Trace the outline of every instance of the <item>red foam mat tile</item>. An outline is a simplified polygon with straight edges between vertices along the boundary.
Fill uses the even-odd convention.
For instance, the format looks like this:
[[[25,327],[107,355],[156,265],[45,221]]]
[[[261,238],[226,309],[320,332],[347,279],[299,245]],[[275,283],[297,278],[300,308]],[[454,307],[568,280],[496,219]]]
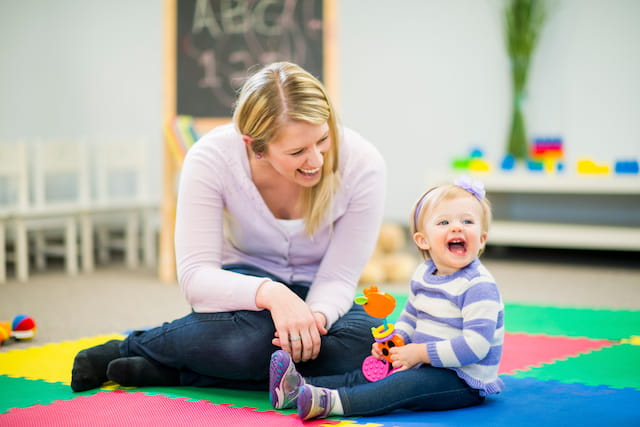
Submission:
[[[503,349],[503,355],[499,370],[499,374],[512,374],[516,371],[520,371],[565,359],[613,345],[614,341],[598,339],[578,338],[558,336],[534,335],[522,333],[506,333]]]
[[[338,423],[334,421],[322,420],[304,423],[294,414],[280,414],[274,411],[268,412],[259,412],[246,408],[236,408],[225,405],[217,405],[202,400],[194,401],[181,398],[169,398],[159,395],[149,395],[139,392],[125,392],[117,390],[110,392],[100,392],[90,396],[83,396],[67,401],[56,401],[49,405],[36,405],[26,408],[15,408],[4,414],[0,414],[0,425],[7,426],[108,426],[121,425],[144,426],[210,426],[243,427],[257,425],[264,427],[318,426]]]

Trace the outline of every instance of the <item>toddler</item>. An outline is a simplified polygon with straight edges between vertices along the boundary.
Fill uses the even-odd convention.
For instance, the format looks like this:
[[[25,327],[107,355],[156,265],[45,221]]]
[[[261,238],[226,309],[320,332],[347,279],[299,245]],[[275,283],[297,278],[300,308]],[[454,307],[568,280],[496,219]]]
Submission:
[[[411,280],[409,300],[395,325],[396,333],[401,335],[407,345],[394,347],[389,351],[394,373],[376,382],[369,382],[360,370],[338,375],[303,378],[297,371],[289,354],[281,349],[272,354],[270,365],[270,401],[276,409],[297,407],[299,417],[305,420],[335,415],[354,416],[373,416],[399,409],[415,410],[447,410],[481,404],[488,395],[501,392],[504,384],[498,375],[504,336],[502,299],[494,278],[478,259],[485,246],[491,215],[491,209],[482,184],[462,177],[453,184],[433,187],[420,197],[413,208],[410,219],[413,241],[426,260],[416,268]],[[378,359],[383,357],[375,342],[372,347],[372,355]]]

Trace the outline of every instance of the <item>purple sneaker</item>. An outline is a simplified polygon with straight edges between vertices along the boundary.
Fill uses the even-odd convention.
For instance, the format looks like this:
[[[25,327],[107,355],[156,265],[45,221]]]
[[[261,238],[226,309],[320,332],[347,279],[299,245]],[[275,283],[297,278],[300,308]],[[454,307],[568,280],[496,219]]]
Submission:
[[[314,418],[325,418],[329,416],[332,407],[331,396],[331,390],[329,389],[307,385],[302,385],[299,390],[297,403],[298,415],[302,420],[308,420]]]
[[[305,384],[304,380],[300,374],[296,371],[295,366],[289,354],[283,350],[278,350],[272,354],[270,364],[270,379],[269,386],[270,400],[274,408],[279,409],[295,408],[298,395],[298,389]]]

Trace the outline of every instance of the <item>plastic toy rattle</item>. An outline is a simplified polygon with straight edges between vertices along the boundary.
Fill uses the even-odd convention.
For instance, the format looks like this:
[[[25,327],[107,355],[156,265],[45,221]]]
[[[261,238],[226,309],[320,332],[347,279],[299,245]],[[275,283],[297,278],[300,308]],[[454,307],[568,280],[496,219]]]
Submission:
[[[31,339],[35,336],[37,328],[34,320],[29,316],[24,314],[20,314],[15,316],[12,322],[6,321],[0,321],[0,347],[3,342],[11,338],[18,340],[26,340]]]
[[[378,360],[373,356],[369,356],[363,361],[362,370],[366,379],[372,382],[377,381],[393,373],[392,364],[390,358],[390,349],[396,346],[400,346],[404,345],[404,341],[402,337],[396,334],[394,325],[388,323],[386,318],[394,311],[396,304],[395,298],[387,293],[378,290],[376,286],[371,286],[363,290],[364,296],[357,296],[354,301],[363,307],[368,314],[374,317],[383,319],[383,324],[377,327],[372,328],[372,334],[379,348],[383,355],[384,360]]]

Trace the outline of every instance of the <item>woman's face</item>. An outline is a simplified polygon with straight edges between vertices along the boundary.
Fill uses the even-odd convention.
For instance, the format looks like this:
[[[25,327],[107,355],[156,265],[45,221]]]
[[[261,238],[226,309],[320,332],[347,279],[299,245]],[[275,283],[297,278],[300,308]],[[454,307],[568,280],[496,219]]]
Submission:
[[[328,124],[315,125],[300,121],[290,121],[281,128],[276,138],[269,143],[267,152],[265,153],[263,161],[267,161],[283,177],[304,187],[312,187],[319,183],[322,176],[322,167],[324,163],[324,156],[330,148],[332,143],[329,134],[329,128]]]

